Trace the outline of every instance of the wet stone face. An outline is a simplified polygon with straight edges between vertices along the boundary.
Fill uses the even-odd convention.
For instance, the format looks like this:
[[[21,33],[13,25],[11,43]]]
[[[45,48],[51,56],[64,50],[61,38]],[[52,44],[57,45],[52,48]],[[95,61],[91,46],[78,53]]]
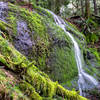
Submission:
[[[1,2],[0,3],[0,20],[4,21],[5,23],[6,21],[6,17],[8,16],[7,11],[8,11],[8,7],[7,3]]]
[[[27,26],[27,23],[24,21],[21,20],[17,22],[17,35],[15,40],[14,38],[14,44],[16,49],[26,56],[27,56],[31,55],[32,51],[32,47],[33,43],[30,36],[31,33]]]

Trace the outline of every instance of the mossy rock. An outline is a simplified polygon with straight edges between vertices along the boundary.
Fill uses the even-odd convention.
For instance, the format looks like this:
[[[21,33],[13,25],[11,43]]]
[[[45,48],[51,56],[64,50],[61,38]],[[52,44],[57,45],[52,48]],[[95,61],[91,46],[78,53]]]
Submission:
[[[18,86],[23,94],[27,93],[28,92],[24,90],[29,90],[29,95],[28,93],[27,97],[32,98],[45,99],[47,98],[52,99],[56,96],[64,97],[66,100],[66,98],[70,100],[84,100],[86,99],[82,97],[75,91],[69,91],[65,89],[56,82],[51,82],[50,78],[61,83],[68,83],[65,81],[70,81],[74,79],[74,78],[78,76],[78,72],[74,55],[73,46],[73,45],[70,39],[64,32],[61,28],[56,25],[55,24],[50,15],[45,9],[45,11],[47,15],[41,14],[42,13],[40,8],[39,8],[34,8],[33,12],[27,9],[17,5],[17,6],[10,3],[8,3],[8,8],[9,8],[8,12],[7,23],[3,22],[0,22],[2,27],[0,28],[1,32],[0,41],[0,61],[10,70],[17,74],[19,74],[19,76],[23,82]],[[20,21],[20,20],[25,22],[27,24],[22,25],[21,30],[25,31],[24,32],[24,34],[28,35],[28,40],[23,38],[19,42],[25,45],[21,47],[18,43],[19,47],[19,48],[22,48],[27,44],[30,48],[26,49],[29,50],[30,54],[26,56],[26,51],[22,50],[17,51],[18,49],[15,45],[16,39],[19,39],[18,36],[23,35],[22,37],[24,37],[24,35],[19,32],[18,31],[18,21]],[[31,45],[27,43],[30,41],[32,43],[31,48],[29,45]],[[25,26],[28,30],[24,30]],[[27,89],[26,85],[30,86]],[[64,60],[66,60],[66,63],[64,63]],[[40,9],[40,13],[39,14],[39,9]],[[52,76],[50,73],[51,70]],[[51,59],[54,58],[54,60]],[[54,73],[55,70],[56,73]],[[65,72],[68,71],[68,73]],[[64,80],[61,79],[65,78],[64,79]],[[24,40],[23,42],[21,41]],[[58,73],[61,72],[60,74]],[[54,71],[53,70],[54,67]]]
[[[54,24],[54,22],[52,19],[51,15],[45,10],[45,14],[41,11],[43,11],[43,9],[38,7],[33,9],[35,10],[33,12],[21,7],[9,3],[8,6],[9,7],[8,16],[6,19],[7,19],[8,23],[3,23],[3,25],[1,24],[3,26],[2,30],[6,35],[7,39],[14,45],[17,50],[23,54],[31,61],[37,62],[34,64],[42,71],[43,71],[49,75],[53,80],[58,81],[61,83],[66,83],[66,81],[68,81],[72,80],[76,77],[78,76],[78,72],[74,55],[73,47],[72,43],[70,39],[64,32],[61,28]],[[20,29],[22,30],[27,33],[28,33],[29,38],[27,38],[31,40],[27,40],[23,38],[24,36],[19,40],[18,36],[21,37],[21,32],[18,32],[18,22],[21,22],[19,21],[23,21],[25,22],[27,26],[27,30],[24,30],[24,28]],[[68,77],[70,73],[66,73],[66,71],[70,71],[72,76]],[[29,49],[28,47],[26,51],[24,47],[26,45],[27,45],[28,45]],[[58,75],[60,70],[61,70],[60,77],[56,76]],[[52,68],[54,68],[56,72],[55,74]],[[28,44],[29,41],[32,43],[32,45]],[[62,62],[66,59],[66,63]],[[38,14],[39,12],[39,8],[40,10],[40,14]],[[52,59],[53,56],[54,62]],[[52,74],[48,73],[51,72]],[[46,16],[43,15],[47,14],[46,15]],[[24,40],[24,42],[21,41]],[[64,80],[61,79],[65,78],[64,79]],[[59,61],[59,66],[58,64]],[[62,66],[63,64],[63,68]],[[9,27],[10,26],[12,27]],[[6,32],[7,31],[9,32]],[[53,55],[54,54],[56,55]],[[70,62],[72,63],[69,63]],[[54,76],[56,77],[53,77]]]

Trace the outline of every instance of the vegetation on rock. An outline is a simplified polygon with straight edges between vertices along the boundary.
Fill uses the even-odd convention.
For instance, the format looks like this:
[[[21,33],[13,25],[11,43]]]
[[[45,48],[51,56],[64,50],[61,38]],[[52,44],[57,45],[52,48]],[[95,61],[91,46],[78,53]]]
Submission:
[[[33,12],[21,7],[8,3],[8,7],[9,9],[7,13],[8,13],[8,17],[6,19],[7,23],[0,20],[0,66],[2,67],[0,70],[0,82],[1,88],[3,85],[3,90],[0,90],[1,99],[5,99],[6,95],[6,99],[31,100],[50,100],[62,98],[72,100],[87,100],[87,99],[79,95],[78,92],[74,91],[70,91],[64,88],[56,82],[51,81],[49,77],[49,76],[53,79],[62,83],[67,81],[65,79],[69,80],[73,79],[76,74],[77,77],[77,69],[75,66],[76,64],[74,56],[73,50],[71,50],[72,44],[69,38],[64,33],[62,29],[61,29],[53,23],[52,19],[48,18],[48,22],[44,19],[48,17],[46,17],[38,14],[37,12],[33,11]],[[16,40],[17,42],[18,36],[18,20],[20,23],[20,19],[26,22],[29,30],[28,34],[31,36],[31,40],[33,44],[31,50],[32,50],[32,54],[26,56],[24,51],[22,55],[19,51],[16,50],[18,49],[15,45]],[[49,72],[49,71],[53,70],[53,66],[57,69],[57,65],[56,65],[55,66],[53,62],[51,66],[48,61],[50,61],[50,57],[52,59],[53,55],[51,54],[56,53],[55,56],[56,64],[58,64],[59,60],[61,64],[62,63],[65,58],[64,56],[68,56],[68,60],[70,61],[70,59],[72,63],[70,66],[69,62],[66,62],[62,69],[60,63],[58,67],[58,71],[57,74],[52,72],[52,77]],[[66,72],[66,71],[63,70],[63,68],[68,69],[68,68],[72,70],[72,73],[67,73],[71,75],[69,79],[66,74],[66,76],[65,76]],[[60,69],[62,70],[62,72],[60,76],[65,77],[64,79],[64,80],[60,79],[57,75],[58,74]],[[63,55],[63,54],[66,50],[70,52],[65,54],[67,55]],[[53,78],[53,74],[58,77]],[[59,55],[59,51],[62,54],[62,55]],[[22,26],[23,30],[24,30],[24,25]],[[57,27],[60,30],[56,30]],[[69,58],[71,54],[73,56]],[[48,73],[48,75],[44,73],[45,72]],[[24,42],[20,41],[18,41],[22,43]],[[41,70],[44,71],[44,72],[39,71]],[[58,51],[54,51],[57,49]],[[73,61],[72,61],[72,57],[73,57]],[[26,29],[25,32],[27,32]],[[67,68],[65,67],[68,66]]]
[[[100,25],[99,20],[100,22],[100,18],[98,15],[98,5],[96,5],[96,0],[93,0],[94,6],[95,8],[91,7],[91,2],[88,0],[69,0],[41,0],[0,0],[1,3],[5,2],[7,7],[3,9],[0,13],[0,99],[5,100],[63,100],[87,100],[87,99],[79,95],[79,91],[76,91],[72,88],[76,88],[78,90],[77,80],[78,82],[78,72],[75,55],[74,49],[72,41],[59,26],[55,24],[53,17],[47,9],[51,10],[55,13],[63,17],[66,24],[66,30],[71,33],[79,45],[82,54],[84,59],[82,63],[85,61],[86,67],[84,67],[84,70],[95,78],[95,79],[100,80],[100,46],[99,48],[100,40],[100,34],[99,29]],[[89,92],[92,94],[98,94],[100,93],[94,90]],[[93,12],[93,8],[96,15],[92,14]],[[69,18],[66,18],[71,16],[74,15],[76,16]],[[1,16],[4,16],[3,21]],[[71,9],[69,5],[73,7]],[[80,6],[81,8],[81,13],[80,10]]]

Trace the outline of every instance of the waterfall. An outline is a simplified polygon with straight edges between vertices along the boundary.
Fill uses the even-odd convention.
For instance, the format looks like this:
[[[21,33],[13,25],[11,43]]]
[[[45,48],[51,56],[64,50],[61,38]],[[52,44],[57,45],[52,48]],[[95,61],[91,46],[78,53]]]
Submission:
[[[64,20],[58,16],[56,15],[52,12],[48,10],[53,16],[56,24],[61,28],[63,29],[65,33],[69,36],[73,43],[74,47],[75,57],[77,65],[78,71],[78,77],[79,75],[78,83],[80,94],[81,95],[83,95],[82,91],[83,89],[87,89],[89,86],[88,84],[90,84],[90,88],[92,88],[92,86],[97,86],[98,85],[98,81],[88,74],[83,70],[82,59],[81,51],[78,44],[70,32],[66,31],[66,24]]]

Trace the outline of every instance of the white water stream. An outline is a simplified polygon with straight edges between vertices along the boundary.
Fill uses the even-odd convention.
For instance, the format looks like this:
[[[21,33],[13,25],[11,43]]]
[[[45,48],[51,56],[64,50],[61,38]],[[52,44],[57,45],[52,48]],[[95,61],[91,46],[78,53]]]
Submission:
[[[98,84],[98,81],[88,74],[83,70],[82,58],[80,57],[82,57],[81,52],[81,51],[78,44],[70,32],[66,31],[66,24],[64,20],[58,16],[56,15],[52,12],[48,10],[53,16],[56,24],[61,28],[63,29],[65,33],[69,36],[73,43],[74,47],[76,61],[78,70],[78,77],[79,75],[78,83],[80,94],[81,96],[82,94],[82,90],[87,88],[88,85],[86,84],[91,84],[95,86],[99,85]]]

